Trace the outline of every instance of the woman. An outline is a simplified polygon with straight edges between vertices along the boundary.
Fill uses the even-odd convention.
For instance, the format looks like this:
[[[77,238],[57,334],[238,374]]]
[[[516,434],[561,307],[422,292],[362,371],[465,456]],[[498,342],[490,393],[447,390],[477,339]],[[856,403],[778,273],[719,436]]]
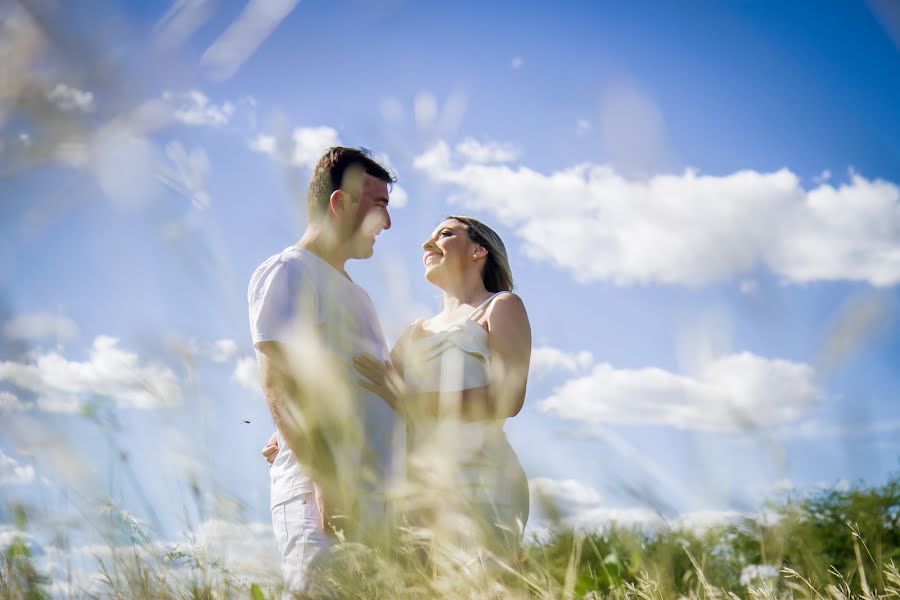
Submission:
[[[425,278],[443,291],[443,310],[429,319],[417,320],[402,334],[391,354],[391,361],[384,363],[369,355],[356,356],[355,367],[365,377],[359,384],[378,394],[408,420],[408,490],[405,496],[412,522],[426,532],[433,545],[487,549],[504,554],[518,546],[528,514],[528,481],[502,429],[505,419],[515,416],[523,406],[531,349],[530,325],[522,300],[510,291],[514,285],[503,240],[491,229],[472,217],[452,216],[445,219],[422,244]]]

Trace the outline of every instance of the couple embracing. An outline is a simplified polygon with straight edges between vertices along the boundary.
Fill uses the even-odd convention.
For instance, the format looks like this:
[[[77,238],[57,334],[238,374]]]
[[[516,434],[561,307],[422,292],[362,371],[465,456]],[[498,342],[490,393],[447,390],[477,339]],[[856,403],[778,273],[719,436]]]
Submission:
[[[401,529],[429,555],[445,551],[475,559],[513,557],[528,515],[527,479],[503,431],[504,420],[519,413],[524,400],[531,348],[530,327],[522,300],[512,292],[512,277],[504,244],[492,229],[472,217],[452,216],[439,223],[422,243],[425,278],[443,291],[443,309],[432,317],[411,323],[389,353],[371,299],[344,271],[346,260],[372,257],[376,236],[390,228],[389,186],[396,178],[363,150],[337,146],[326,151],[315,167],[308,189],[308,226],[299,242],[264,261],[251,277],[248,293],[251,332],[260,368],[262,386],[277,428],[263,451],[270,463],[272,517],[285,583],[285,596],[307,590],[309,570],[340,537],[372,545],[396,538]]]

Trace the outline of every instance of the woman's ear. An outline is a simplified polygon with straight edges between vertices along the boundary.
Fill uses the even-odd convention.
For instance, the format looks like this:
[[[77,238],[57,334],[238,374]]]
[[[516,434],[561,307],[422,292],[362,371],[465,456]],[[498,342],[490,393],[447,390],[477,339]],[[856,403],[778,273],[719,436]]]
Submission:
[[[472,255],[473,260],[478,260],[488,255],[487,249],[480,245],[476,246],[473,252],[473,257]]]

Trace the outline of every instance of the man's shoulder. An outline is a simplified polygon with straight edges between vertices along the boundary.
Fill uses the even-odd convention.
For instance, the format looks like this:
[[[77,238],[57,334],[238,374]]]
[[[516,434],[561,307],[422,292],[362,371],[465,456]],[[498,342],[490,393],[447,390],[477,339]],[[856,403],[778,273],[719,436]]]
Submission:
[[[291,246],[267,258],[256,268],[251,276],[251,281],[280,270],[286,269],[289,271],[300,271],[308,267],[309,260],[301,250],[295,246]]]
[[[290,247],[267,258],[255,269],[250,278],[248,286],[248,296],[258,295],[262,289],[267,289],[279,280],[287,282],[303,276],[305,269],[303,257],[300,252],[292,252],[291,248],[299,250],[294,247]]]

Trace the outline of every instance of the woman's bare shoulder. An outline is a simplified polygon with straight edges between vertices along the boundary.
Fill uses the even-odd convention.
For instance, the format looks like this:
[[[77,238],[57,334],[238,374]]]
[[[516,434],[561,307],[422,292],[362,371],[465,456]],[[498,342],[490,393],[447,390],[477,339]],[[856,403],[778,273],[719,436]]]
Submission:
[[[520,296],[511,292],[498,295],[486,312],[485,319],[489,329],[493,326],[499,323],[528,323],[528,318],[524,303]]]

